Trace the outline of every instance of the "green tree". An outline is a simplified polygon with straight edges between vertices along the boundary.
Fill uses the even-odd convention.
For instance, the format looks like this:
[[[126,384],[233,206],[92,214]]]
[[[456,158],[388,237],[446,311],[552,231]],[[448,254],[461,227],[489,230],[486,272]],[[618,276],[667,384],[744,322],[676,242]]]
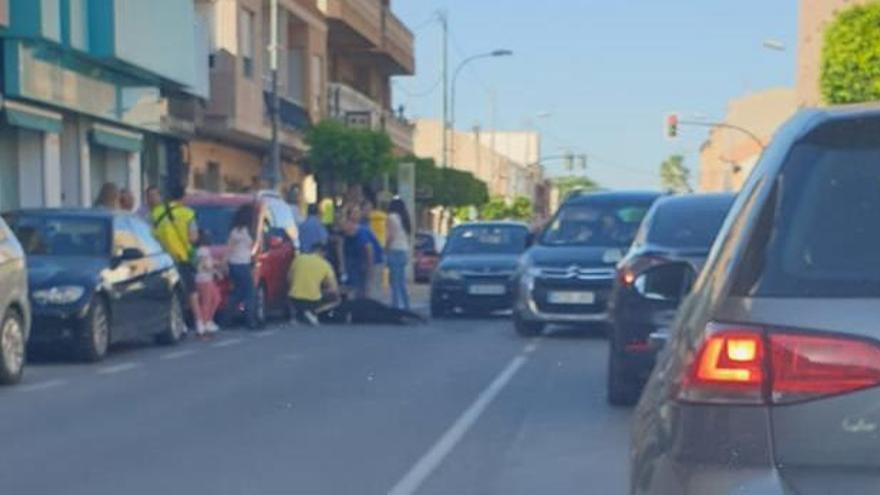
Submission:
[[[514,200],[509,209],[509,216],[511,219],[523,221],[530,219],[533,213],[532,202],[528,197],[522,196],[518,196]]]
[[[592,191],[600,189],[599,185],[594,181],[588,177],[582,176],[568,175],[570,176],[564,176],[553,179],[553,185],[558,189],[560,198],[565,198],[574,191]]]
[[[684,166],[684,156],[676,154],[671,156],[661,163],[660,170],[660,177],[663,188],[669,191],[677,193],[684,193],[693,192],[689,182],[690,178],[690,170]]]
[[[505,197],[495,196],[483,205],[480,211],[480,217],[485,220],[501,220],[507,218],[509,210]]]
[[[821,59],[820,89],[823,99],[830,104],[856,103],[880,99],[880,3],[873,2],[865,5],[857,6],[841,11],[826,30]]]
[[[306,141],[309,146],[307,161],[311,167],[319,183],[343,183],[348,184],[361,183],[390,171],[393,163],[392,144],[389,137],[383,132],[366,129],[350,128],[335,120],[325,120],[309,129],[306,134]]]

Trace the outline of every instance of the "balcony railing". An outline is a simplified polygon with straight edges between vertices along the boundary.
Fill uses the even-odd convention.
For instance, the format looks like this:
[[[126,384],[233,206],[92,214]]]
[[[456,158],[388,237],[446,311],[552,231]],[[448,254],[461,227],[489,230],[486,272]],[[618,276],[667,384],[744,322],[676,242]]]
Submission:
[[[385,17],[383,43],[383,51],[393,60],[400,70],[399,74],[414,74],[415,70],[414,45],[414,37],[412,33],[393,13],[389,8],[385,8],[384,13]]]
[[[282,127],[302,131],[307,129],[311,124],[308,111],[303,107],[295,102],[279,96],[279,119]],[[264,91],[264,100],[267,118],[271,120],[271,93],[268,91]]]
[[[354,127],[361,127],[376,130],[383,129],[389,136],[395,147],[401,150],[409,152],[413,151],[413,141],[414,125],[394,114],[391,110],[385,109],[378,103],[362,93],[347,85],[340,83],[330,83],[329,88],[329,104],[328,115],[343,122],[347,125]]]
[[[381,29],[383,10],[380,0],[318,0],[318,7],[329,19],[338,21],[346,25],[366,40],[372,47],[379,47],[382,42],[382,33]]]
[[[415,126],[410,122],[395,115],[391,111],[386,111],[384,121],[384,129],[389,136],[394,146],[398,149],[406,153],[412,153],[414,149],[414,145],[413,138]]]

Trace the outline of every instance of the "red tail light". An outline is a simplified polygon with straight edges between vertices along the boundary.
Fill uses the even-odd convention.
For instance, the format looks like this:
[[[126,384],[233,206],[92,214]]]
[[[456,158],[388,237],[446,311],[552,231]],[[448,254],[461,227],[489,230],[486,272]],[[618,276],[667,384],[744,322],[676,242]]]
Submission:
[[[678,394],[679,399],[692,402],[758,404],[770,403],[781,404],[839,394],[880,385],[880,347],[874,342],[838,336],[822,336],[784,332],[771,332],[768,337],[763,330],[713,326],[682,379]]]
[[[626,265],[622,266],[618,269],[618,280],[621,285],[625,287],[628,287],[632,285],[641,273],[648,269],[666,262],[666,259],[656,256],[643,256],[637,258],[632,262]]]

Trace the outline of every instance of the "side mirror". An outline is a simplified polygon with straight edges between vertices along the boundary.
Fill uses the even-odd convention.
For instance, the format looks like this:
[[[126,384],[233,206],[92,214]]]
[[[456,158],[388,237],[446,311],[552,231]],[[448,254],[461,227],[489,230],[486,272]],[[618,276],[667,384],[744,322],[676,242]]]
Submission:
[[[689,293],[696,276],[696,270],[687,262],[671,262],[648,269],[639,275],[634,282],[633,287],[644,298],[657,301],[679,302]]]
[[[125,248],[117,255],[113,258],[112,263],[114,267],[115,267],[126,261],[132,261],[144,258],[145,254],[141,249],[137,248],[129,247],[130,248]]]

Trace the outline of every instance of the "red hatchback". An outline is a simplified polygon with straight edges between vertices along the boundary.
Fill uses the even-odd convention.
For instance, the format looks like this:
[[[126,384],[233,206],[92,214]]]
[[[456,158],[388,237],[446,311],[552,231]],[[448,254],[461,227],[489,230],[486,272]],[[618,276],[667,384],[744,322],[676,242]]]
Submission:
[[[298,230],[291,209],[277,193],[269,191],[252,194],[241,194],[198,192],[190,193],[184,202],[194,210],[199,228],[210,236],[212,254],[218,259],[224,259],[230,226],[235,213],[242,205],[253,204],[255,214],[253,221],[252,232],[257,233],[254,249],[255,268],[254,273],[257,290],[256,316],[259,324],[264,324],[270,311],[275,310],[287,314],[287,275],[298,246]],[[221,280],[220,285],[224,302],[222,314],[234,317],[242,308],[235,308],[234,312],[224,306],[232,285],[228,280]]]

